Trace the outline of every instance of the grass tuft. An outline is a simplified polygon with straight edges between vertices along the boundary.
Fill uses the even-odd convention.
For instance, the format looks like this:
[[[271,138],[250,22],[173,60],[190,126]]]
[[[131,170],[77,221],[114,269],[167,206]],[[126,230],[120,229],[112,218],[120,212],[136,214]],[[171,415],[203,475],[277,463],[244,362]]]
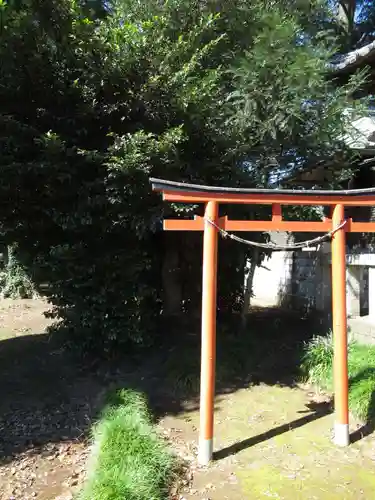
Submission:
[[[92,450],[88,465],[88,476],[78,500],[163,500],[168,497],[168,491],[174,478],[175,464],[175,458],[167,448],[165,443],[156,433],[153,427],[145,398],[139,393],[129,390],[121,390],[111,395],[107,406],[98,422],[93,429],[93,441]]]
[[[333,340],[331,332],[329,336],[321,336],[315,337],[310,341],[306,345],[302,360],[302,364],[301,367],[304,380],[310,383],[320,385],[327,389],[331,389],[333,353]]]
[[[375,346],[362,345],[350,340],[348,347],[349,392],[349,403],[350,409],[353,415],[365,422],[375,424]],[[331,391],[333,390],[333,344],[332,335],[325,337],[316,337],[306,345],[301,367],[304,380],[317,385],[324,389]]]

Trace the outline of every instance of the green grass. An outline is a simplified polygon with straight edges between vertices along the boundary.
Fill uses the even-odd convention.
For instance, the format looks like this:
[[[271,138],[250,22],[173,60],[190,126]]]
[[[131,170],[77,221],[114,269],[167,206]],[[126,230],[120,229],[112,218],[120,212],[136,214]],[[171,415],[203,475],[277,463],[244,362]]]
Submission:
[[[363,421],[375,424],[375,346],[369,346],[363,345],[350,341],[348,347],[349,391],[349,404],[351,413]],[[322,388],[331,391],[333,390],[333,381],[332,370],[333,352],[332,335],[328,337],[317,337],[307,344],[304,355],[302,364],[302,368],[304,379],[311,383],[316,384]]]
[[[128,390],[122,390],[111,395],[109,403],[98,422],[93,429],[93,440],[92,451],[88,465],[88,475],[82,491],[79,496],[79,500],[165,500],[174,477],[174,472],[176,468],[176,461],[164,442],[156,433],[153,427],[146,402],[142,395],[136,392]]]

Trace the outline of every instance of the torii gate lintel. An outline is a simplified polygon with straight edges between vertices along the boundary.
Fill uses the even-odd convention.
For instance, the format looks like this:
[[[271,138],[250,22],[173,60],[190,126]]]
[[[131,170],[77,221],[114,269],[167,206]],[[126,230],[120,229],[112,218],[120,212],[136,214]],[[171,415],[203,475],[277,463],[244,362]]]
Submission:
[[[205,216],[188,219],[164,220],[164,230],[203,231],[202,337],[201,358],[200,426],[198,461],[205,466],[213,457],[215,375],[216,327],[217,263],[218,239],[219,231],[278,231],[331,233],[332,241],[332,309],[334,348],[334,381],[335,405],[334,442],[339,446],[348,446],[350,441],[349,430],[347,345],[346,276],[346,259],[345,232],[375,232],[375,222],[356,222],[348,218],[346,222],[344,216],[345,206],[375,206],[375,188],[355,190],[306,190],[246,189],[196,185],[151,178],[150,182],[154,191],[161,192],[165,201],[185,203],[203,203],[205,207]],[[225,216],[219,218],[219,204],[267,204],[272,206],[272,219],[267,221],[249,220],[230,220]],[[321,221],[285,221],[282,217],[282,205],[301,205],[330,206],[332,210],[332,218],[326,218]]]

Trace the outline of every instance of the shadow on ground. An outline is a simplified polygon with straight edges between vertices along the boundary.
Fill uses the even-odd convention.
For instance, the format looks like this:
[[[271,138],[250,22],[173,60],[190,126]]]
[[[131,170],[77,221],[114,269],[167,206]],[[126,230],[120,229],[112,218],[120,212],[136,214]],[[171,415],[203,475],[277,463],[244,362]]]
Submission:
[[[291,311],[274,308],[260,308],[253,311],[248,317],[247,328],[242,328],[240,316],[223,317],[218,320],[216,372],[216,393],[218,397],[216,403],[216,410],[220,405],[220,396],[257,384],[264,384],[294,387],[298,376],[304,344],[315,335],[322,334],[326,329],[322,328],[320,322]],[[121,369],[116,383],[116,387],[130,386],[146,393],[156,419],[169,414],[177,414],[181,412],[195,411],[199,406],[200,344],[200,322],[178,318],[165,325],[163,332],[159,332],[157,340],[158,350],[152,355],[137,361],[139,368],[121,381]]]
[[[214,460],[220,460],[232,455],[236,454],[246,449],[259,444],[303,426],[309,423],[319,419],[331,413],[331,406],[329,402],[322,402],[320,403],[311,403],[307,405],[306,415],[294,420],[268,430],[268,431],[235,443],[214,453]]]
[[[120,358],[114,363],[83,363],[79,358],[63,348],[60,340],[44,334],[26,335],[0,341],[0,458],[2,462],[9,460],[15,455],[29,448],[38,449],[46,443],[85,438],[92,423],[102,408],[104,395],[110,388],[127,387],[146,392],[156,418],[198,408],[200,353],[200,324],[179,319],[169,324],[158,334],[157,347],[152,351],[140,353],[130,363],[129,358]],[[297,374],[303,343],[319,332],[318,326],[296,314],[275,309],[256,310],[248,317],[248,326],[244,331],[237,318],[220,318],[217,344],[217,394],[224,394],[258,383],[293,385]],[[302,417],[298,425],[302,425],[310,417]]]
[[[88,427],[98,410],[100,404],[99,399],[102,388],[102,382],[94,372],[87,376],[87,369],[83,369],[79,360],[63,348],[60,342],[46,334],[30,334],[0,341],[0,458],[2,462],[9,460],[16,454],[31,448],[37,449],[47,443],[82,438],[86,433]]]

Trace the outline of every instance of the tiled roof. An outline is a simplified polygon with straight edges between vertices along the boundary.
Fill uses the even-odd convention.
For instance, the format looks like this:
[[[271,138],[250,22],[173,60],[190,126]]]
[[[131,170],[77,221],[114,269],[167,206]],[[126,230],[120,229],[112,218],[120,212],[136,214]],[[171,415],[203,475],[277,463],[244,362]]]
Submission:
[[[369,110],[368,115],[357,119],[354,119],[346,132],[341,139],[351,148],[357,150],[375,150],[375,117],[373,112]]]

